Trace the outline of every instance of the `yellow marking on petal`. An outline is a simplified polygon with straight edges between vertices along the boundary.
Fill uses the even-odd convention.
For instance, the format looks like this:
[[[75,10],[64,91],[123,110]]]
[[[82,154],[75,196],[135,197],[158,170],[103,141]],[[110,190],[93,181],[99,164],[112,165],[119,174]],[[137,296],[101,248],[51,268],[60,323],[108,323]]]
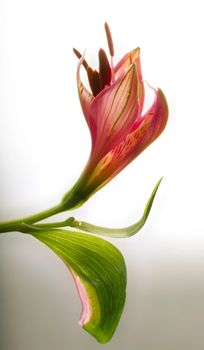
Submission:
[[[130,57],[132,61],[132,63],[139,57],[140,53],[140,48],[139,47],[131,51],[130,56]]]
[[[116,124],[117,124],[121,117],[127,105],[131,95],[131,92],[133,84],[134,76],[136,69],[136,67],[134,63],[130,70],[133,69],[133,72],[131,78],[131,82],[129,90],[127,94],[127,97],[123,106],[119,114],[111,128],[111,131],[109,132],[112,132]]]

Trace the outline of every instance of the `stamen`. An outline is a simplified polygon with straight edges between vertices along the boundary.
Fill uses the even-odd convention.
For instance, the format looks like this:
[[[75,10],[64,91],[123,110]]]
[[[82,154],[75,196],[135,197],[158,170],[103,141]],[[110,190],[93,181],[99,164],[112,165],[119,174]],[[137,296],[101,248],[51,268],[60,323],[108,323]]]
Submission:
[[[98,95],[101,91],[102,90],[101,87],[100,79],[99,74],[95,69],[94,71],[89,67],[88,66],[87,73],[90,86],[91,89],[94,97]]]
[[[88,67],[87,70],[87,74],[90,87],[93,93],[92,85],[93,87],[93,69],[90,67]]]
[[[105,29],[108,43],[110,55],[113,57],[114,55],[114,48],[111,32],[109,26],[106,21],[105,24]]]
[[[99,52],[99,73],[101,85],[102,90],[106,85],[109,85],[111,81],[111,68],[106,54],[104,50],[102,49],[100,49]]]
[[[80,59],[82,56],[82,55],[77,49],[73,48],[73,51],[77,57],[78,58]],[[87,71],[88,66],[89,68],[88,64],[85,59],[84,59],[82,63],[82,64]]]
[[[90,87],[95,98],[95,96],[101,91],[101,87],[99,73],[91,68],[85,60],[84,59],[82,63],[85,69],[86,69],[89,82]],[[73,51],[77,57],[78,58],[80,59],[82,56],[80,52],[77,49],[73,48]]]
[[[101,92],[101,87],[99,74],[95,69],[93,72],[93,95],[96,96]]]

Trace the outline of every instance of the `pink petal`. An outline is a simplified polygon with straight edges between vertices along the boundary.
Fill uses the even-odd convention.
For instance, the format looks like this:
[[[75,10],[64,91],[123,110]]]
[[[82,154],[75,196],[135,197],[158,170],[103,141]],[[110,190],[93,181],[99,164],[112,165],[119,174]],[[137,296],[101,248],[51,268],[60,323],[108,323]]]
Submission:
[[[136,157],[158,137],[161,133],[165,127],[168,117],[168,108],[166,100],[164,95],[159,88],[155,93],[155,100],[153,104],[146,114],[134,125],[134,130],[126,136],[124,140],[118,144],[99,161],[89,181],[89,185],[94,184],[94,187],[98,189],[102,187],[108,182],[117,174]]]
[[[125,134],[132,128],[138,115],[138,111],[140,107],[141,86],[138,79],[138,74],[135,63],[129,67],[127,72],[120,77],[116,82],[109,87],[105,88],[94,100],[91,104],[90,109],[90,123],[95,125],[94,132],[92,135],[93,146],[94,152],[102,154],[106,152],[123,139]]]
[[[94,96],[86,89],[81,80],[80,76],[80,72],[81,66],[83,62],[84,57],[82,57],[79,61],[77,71],[77,83],[79,96],[83,112],[89,128],[91,128],[89,115],[90,105],[93,100],[94,100]]]
[[[114,71],[116,79],[123,73],[125,69],[129,68],[129,67],[133,62],[134,64],[137,58],[138,58],[140,53],[140,49],[138,48],[137,48],[129,52],[118,62],[114,68]]]
[[[137,68],[138,76],[139,82],[140,80],[141,88],[140,107],[138,115],[140,115],[142,111],[144,102],[144,87],[142,73],[140,59],[140,49],[138,48],[135,49],[125,55],[117,64],[114,68],[115,79],[117,80],[124,71],[133,63],[135,63]]]

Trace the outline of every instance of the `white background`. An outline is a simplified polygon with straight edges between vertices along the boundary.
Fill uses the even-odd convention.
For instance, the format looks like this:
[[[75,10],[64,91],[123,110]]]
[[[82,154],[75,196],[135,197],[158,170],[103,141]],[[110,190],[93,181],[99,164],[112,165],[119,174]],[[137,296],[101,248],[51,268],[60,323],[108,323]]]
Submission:
[[[0,192],[0,218],[4,220],[25,216],[55,205],[77,179],[87,160],[90,149],[89,132],[83,117],[78,99],[75,76],[77,61],[72,52],[73,45],[82,51],[87,48],[87,58],[92,65],[97,65],[97,51],[101,46],[107,48],[103,26],[105,20],[110,24],[115,44],[116,61],[129,50],[140,45],[143,76],[151,85],[161,87],[166,95],[170,110],[169,123],[163,135],[110,183],[93,197],[81,208],[69,214],[77,218],[106,226],[119,227],[131,224],[139,218],[149,194],[160,177],[165,175],[147,223],[141,232],[131,239],[114,241],[124,254],[128,272],[127,302],[120,324],[112,341],[103,347],[112,350],[151,350],[180,350],[203,349],[204,237],[203,204],[203,158],[204,140],[203,83],[204,79],[203,16],[202,1],[129,1],[122,2],[92,1],[2,0],[0,6],[0,114]],[[0,236],[1,295],[0,306],[2,350],[95,350],[103,348],[94,339],[76,325],[80,310],[80,302],[73,282],[62,262],[47,248],[32,238],[18,233],[10,233]]]

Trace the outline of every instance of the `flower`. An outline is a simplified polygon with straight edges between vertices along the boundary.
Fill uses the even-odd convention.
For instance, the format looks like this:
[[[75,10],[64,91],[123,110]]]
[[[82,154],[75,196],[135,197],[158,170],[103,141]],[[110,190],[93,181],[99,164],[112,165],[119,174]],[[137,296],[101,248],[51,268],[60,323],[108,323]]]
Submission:
[[[143,108],[145,95],[144,82],[142,76],[140,60],[140,49],[137,48],[126,54],[115,67],[113,63],[114,49],[109,27],[106,23],[105,26],[111,58],[111,65],[103,48],[99,50],[99,71],[93,70],[78,51],[74,49],[75,54],[80,58],[77,71],[77,83],[79,96],[83,112],[91,134],[92,142],[92,147],[90,156],[87,164],[81,176],[73,188],[64,197],[62,202],[65,208],[76,207],[80,205],[108,182],[115,176],[134,159],[159,136],[164,129],[166,125],[168,117],[168,106],[163,92],[159,89],[153,89],[154,93],[154,99],[153,103],[147,112],[143,113]],[[80,71],[82,64],[86,70],[91,90],[91,92],[85,87],[80,78]]]

